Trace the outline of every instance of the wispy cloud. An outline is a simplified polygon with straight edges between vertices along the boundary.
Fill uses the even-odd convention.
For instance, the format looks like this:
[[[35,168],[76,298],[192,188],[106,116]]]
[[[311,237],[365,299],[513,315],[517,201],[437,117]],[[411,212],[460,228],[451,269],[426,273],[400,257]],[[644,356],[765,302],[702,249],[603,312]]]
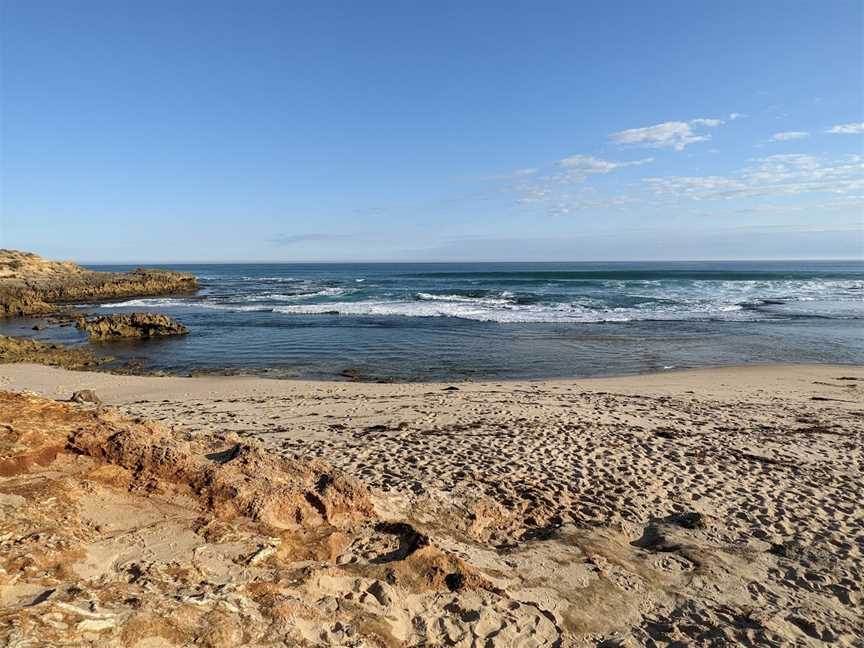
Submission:
[[[625,130],[613,133],[608,137],[617,144],[625,146],[636,146],[654,148],[672,148],[680,152],[687,146],[694,143],[711,140],[711,134],[703,132],[697,132],[696,128],[714,128],[724,124],[724,120],[712,118],[697,118],[686,122],[682,121],[675,121],[665,122],[651,126]]]
[[[735,179],[722,176],[665,176],[645,178],[644,181],[657,196],[665,196],[688,197],[698,200],[721,197],[730,192],[735,191],[743,187],[742,183]]]
[[[528,177],[537,174],[539,170],[536,168],[524,168],[515,170],[509,173],[488,176],[484,176],[481,180],[510,180]]]
[[[810,132],[796,131],[787,131],[785,132],[781,132],[775,133],[771,138],[771,142],[799,140],[807,138],[810,136]]]
[[[511,184],[510,189],[516,196],[516,205],[542,209],[552,215],[566,214],[588,209],[599,209],[614,208],[632,204],[636,199],[632,197],[620,195],[603,195],[593,188],[584,184],[589,178],[609,174],[626,168],[644,165],[653,162],[653,158],[644,158],[636,160],[622,161],[598,158],[590,155],[576,154],[562,159],[530,176],[523,176]]]
[[[648,158],[632,161],[614,161],[596,158],[589,155],[575,155],[559,160],[558,165],[567,171],[558,179],[581,181],[592,175],[607,174],[623,168],[643,165],[653,162],[653,158]]]
[[[356,235],[348,234],[318,233],[307,233],[303,234],[281,235],[271,240],[271,242],[280,245],[292,245],[310,242],[328,242],[344,240],[350,240],[358,238]]]
[[[698,119],[691,120],[690,124],[695,125],[700,125],[710,127],[716,127],[724,124],[725,123],[722,119],[706,118],[696,118]]]
[[[557,191],[542,187],[524,188],[517,201],[518,205],[542,208],[546,212],[552,215],[567,215],[586,210],[602,210],[620,208],[630,206],[640,201],[636,198],[628,195],[611,195],[601,194],[592,188],[584,187],[574,191]]]
[[[864,134],[864,122],[860,122],[858,123],[851,123],[839,125],[836,125],[826,131],[827,133],[836,134]]]
[[[802,154],[772,155],[754,160],[754,164],[731,176],[672,176],[645,178],[645,182],[658,197],[686,197],[696,200],[715,200],[771,196],[785,196],[815,193],[852,194],[864,191],[864,156],[855,155],[829,160]]]

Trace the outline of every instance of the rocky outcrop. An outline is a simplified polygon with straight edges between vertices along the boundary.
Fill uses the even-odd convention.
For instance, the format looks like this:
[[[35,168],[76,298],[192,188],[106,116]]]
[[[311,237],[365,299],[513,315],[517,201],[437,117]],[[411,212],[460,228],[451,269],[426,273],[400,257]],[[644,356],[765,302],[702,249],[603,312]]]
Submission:
[[[76,321],[76,327],[87,332],[91,339],[104,340],[119,338],[144,338],[187,334],[188,330],[184,325],[165,315],[139,312],[80,318]]]
[[[35,363],[72,369],[92,368],[108,362],[112,358],[96,356],[90,349],[80,348],[72,348],[59,344],[19,338],[0,336],[0,363]]]
[[[32,253],[5,249],[0,249],[0,280],[9,279],[41,279],[45,280],[60,279],[73,275],[86,273],[83,268],[71,262],[51,261]]]
[[[287,646],[341,646],[460,645],[453,637],[504,637],[497,645],[560,646],[554,622],[538,607],[510,597],[477,568],[458,555],[463,547],[448,550],[407,521],[383,519],[375,506],[376,496],[361,482],[321,462],[279,457],[256,443],[222,436],[190,435],[157,424],[128,420],[108,409],[54,402],[36,396],[0,392],[0,616],[0,644],[56,647],[86,644],[114,648],[164,646],[276,648]]]
[[[124,273],[91,271],[69,262],[49,261],[37,255],[13,250],[0,250],[0,316],[39,315],[57,311],[64,303],[172,294],[190,293],[198,289],[197,279],[192,274],[156,269],[139,269]]]
[[[53,306],[43,301],[38,293],[25,287],[4,285],[0,279],[0,317],[15,316],[41,315],[57,311],[57,307]]]

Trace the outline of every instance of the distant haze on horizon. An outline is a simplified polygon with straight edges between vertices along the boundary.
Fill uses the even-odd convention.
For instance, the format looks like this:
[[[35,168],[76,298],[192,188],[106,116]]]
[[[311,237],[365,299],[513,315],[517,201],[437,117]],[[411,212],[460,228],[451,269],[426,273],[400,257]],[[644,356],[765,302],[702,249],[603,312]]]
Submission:
[[[86,263],[255,262],[366,262],[855,259],[864,259],[864,2],[728,2],[718,5],[631,2],[317,3],[303,6],[271,0],[175,2],[0,0],[0,246]]]

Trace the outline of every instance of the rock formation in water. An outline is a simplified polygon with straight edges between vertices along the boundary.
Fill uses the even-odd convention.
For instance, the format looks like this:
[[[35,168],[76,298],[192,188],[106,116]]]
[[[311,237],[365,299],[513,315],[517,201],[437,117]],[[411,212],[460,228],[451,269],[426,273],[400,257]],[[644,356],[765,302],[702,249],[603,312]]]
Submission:
[[[82,317],[77,320],[76,325],[78,329],[86,331],[91,339],[102,340],[121,338],[144,338],[187,334],[188,330],[184,325],[163,314],[135,312],[102,316]]]
[[[46,314],[60,310],[62,304],[74,301],[86,301],[173,294],[191,293],[198,289],[197,279],[191,274],[165,270],[149,269],[139,269],[124,273],[91,271],[69,262],[50,261],[34,254],[11,250],[0,250],[0,316],[18,316]]]

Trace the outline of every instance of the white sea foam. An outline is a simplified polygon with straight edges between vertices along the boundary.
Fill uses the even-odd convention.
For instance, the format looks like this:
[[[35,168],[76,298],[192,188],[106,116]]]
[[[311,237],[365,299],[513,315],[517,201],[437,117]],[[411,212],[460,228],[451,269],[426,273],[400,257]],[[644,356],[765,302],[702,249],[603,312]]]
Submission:
[[[599,322],[715,320],[750,321],[806,316],[823,309],[830,317],[864,317],[864,301],[860,298],[864,283],[860,280],[688,281],[611,281],[598,292],[581,290],[569,300],[566,292],[552,286],[544,302],[527,304],[518,302],[511,291],[490,292],[483,296],[469,296],[455,291],[398,293],[380,291],[376,297],[361,301],[349,301],[344,297],[361,291],[360,287],[327,286],[312,280],[294,280],[283,276],[257,279],[295,282],[289,290],[249,294],[241,292],[230,297],[197,299],[181,298],[144,298],[102,304],[102,308],[195,308],[242,312],[273,312],[289,315],[337,313],[348,316],[388,316],[457,318],[478,321],[513,323],[588,323]],[[534,290],[538,299],[544,299],[543,290]],[[803,304],[815,304],[807,309],[802,311]]]
[[[278,276],[262,277],[256,277],[244,276],[240,278],[242,281],[259,282],[264,282],[283,283],[294,282],[298,281],[295,277],[282,277]]]
[[[270,307],[265,307],[213,301],[204,299],[197,300],[161,298],[141,298],[121,302],[100,304],[99,307],[108,309],[117,308],[170,308],[174,307],[191,308],[202,308],[216,310],[239,311],[271,311]],[[86,309],[87,305],[79,305],[78,306]]]
[[[455,294],[433,294],[420,292],[416,294],[417,299],[423,301],[437,301],[446,302],[469,303],[484,305],[507,305],[512,303],[511,299],[503,298],[481,297],[473,297]]]
[[[572,304],[520,305],[512,304],[485,304],[481,303],[433,300],[429,301],[383,301],[333,302],[325,304],[302,304],[274,307],[273,312],[291,315],[337,314],[347,316],[449,317],[478,321],[509,323],[579,323],[624,322],[636,320],[746,319],[750,320],[759,318],[756,314],[744,311],[741,306],[729,305],[712,309],[705,308],[692,310],[616,308],[602,310],[588,309]]]
[[[190,303],[188,300],[167,298],[138,298],[120,302],[115,302],[100,304],[99,308],[112,308],[143,307],[150,308],[157,307],[163,307],[182,306]],[[78,307],[85,308],[89,306],[85,304],[79,304]]]
[[[302,292],[289,294],[285,293],[269,293],[246,296],[241,296],[234,299],[239,302],[265,302],[269,301],[282,302],[293,302],[318,297],[331,297],[347,295],[355,291],[337,287],[324,288],[324,289],[307,292]]]
[[[269,312],[273,310],[272,307],[247,305],[206,301],[202,301],[194,304],[196,306],[203,308],[215,310],[220,310],[240,312]]]

